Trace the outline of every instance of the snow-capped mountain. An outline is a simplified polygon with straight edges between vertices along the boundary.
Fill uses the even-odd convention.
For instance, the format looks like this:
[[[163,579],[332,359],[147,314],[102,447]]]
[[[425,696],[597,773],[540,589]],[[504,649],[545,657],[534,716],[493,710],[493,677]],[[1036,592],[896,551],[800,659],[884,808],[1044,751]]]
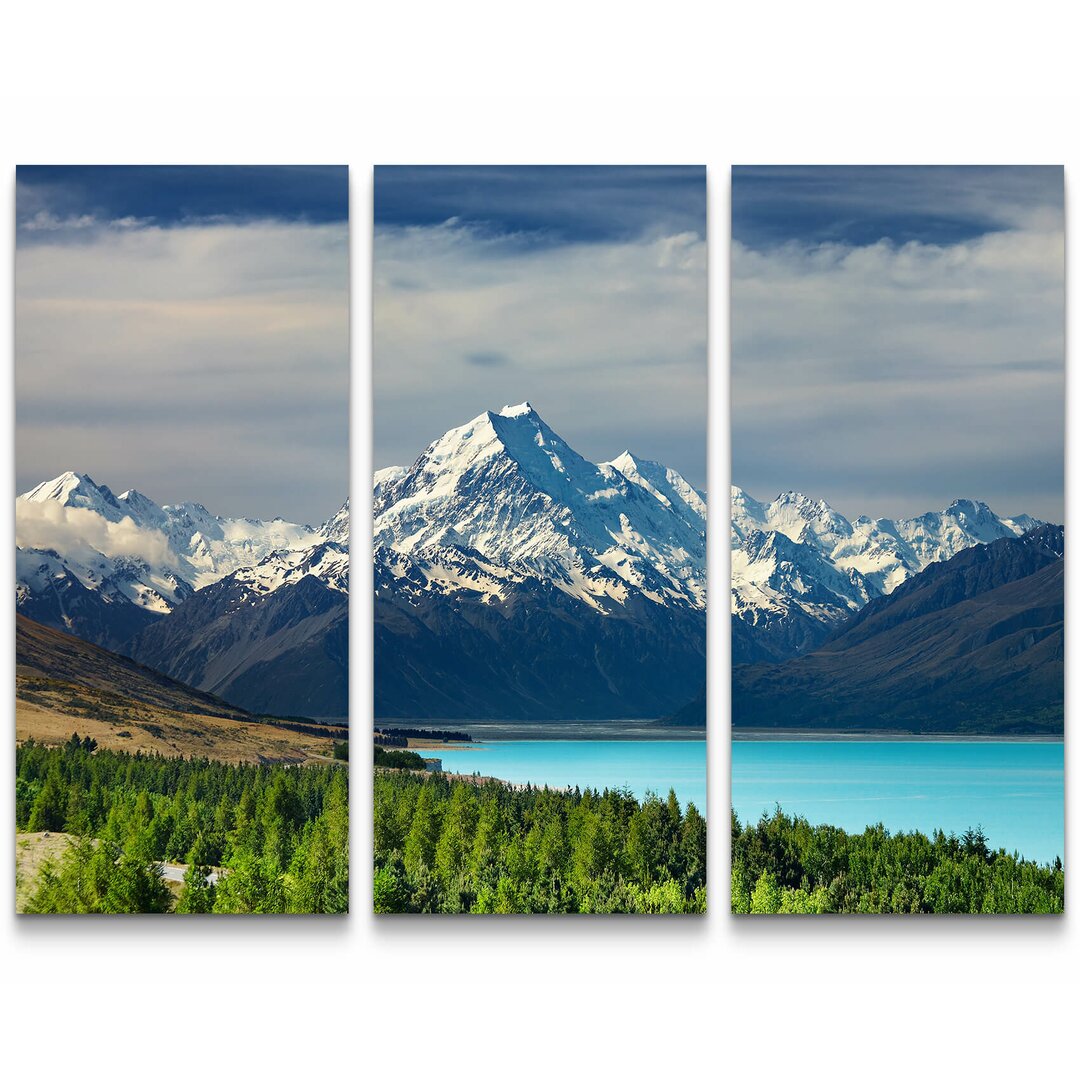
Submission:
[[[985,503],[957,499],[947,509],[908,519],[858,517],[851,523],[822,500],[815,500],[796,492],[785,492],[769,503],[760,502],[733,485],[731,492],[733,662],[783,659],[820,643],[829,632],[870,600],[888,594],[913,575],[972,546],[1020,535],[1045,523],[1025,515],[1014,518],[999,518]]]
[[[117,495],[85,474],[67,472],[19,496],[16,501],[17,609],[31,618],[114,649],[123,645],[140,629],[173,610],[199,590],[239,570],[273,564],[263,571],[263,583],[268,589],[295,579],[298,570],[341,580],[347,578],[348,506],[319,528],[285,521],[218,517],[196,502],[161,507],[135,489]],[[344,551],[344,571],[339,552],[324,558],[309,557],[329,542]]]
[[[595,464],[584,459],[563,441],[527,402],[495,413],[487,412],[436,440],[408,471],[384,470],[376,477],[374,544],[422,560],[441,560],[441,550],[475,552],[494,565],[545,580],[589,606],[605,611],[637,594],[657,604],[705,608],[705,500],[676,471],[624,454],[610,463]]]
[[[295,583],[309,575],[318,579],[328,588],[347,595],[348,590],[349,557],[347,545],[333,541],[326,541],[313,548],[277,551],[268,556],[255,566],[238,569],[221,580],[230,582],[241,589],[248,589],[251,595],[264,595]]]
[[[704,681],[705,499],[674,470],[624,453],[610,462],[590,463],[569,446],[527,403],[480,415],[434,441],[411,468],[382,469],[374,478],[376,627],[376,715],[387,717],[484,717],[662,716],[690,700]]]

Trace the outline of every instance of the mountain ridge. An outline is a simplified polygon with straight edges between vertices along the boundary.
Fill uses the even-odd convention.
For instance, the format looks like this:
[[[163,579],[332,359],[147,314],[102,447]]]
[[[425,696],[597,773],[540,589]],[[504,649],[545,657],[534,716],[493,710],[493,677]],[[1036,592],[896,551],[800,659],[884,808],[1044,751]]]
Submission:
[[[783,492],[770,503],[760,502],[733,484],[730,519],[733,662],[780,661],[817,647],[864,604],[889,593],[930,565],[945,560],[970,547],[1020,535],[1045,523],[1026,515],[1002,519],[984,503],[968,499],[955,499],[947,508],[904,519],[858,517],[851,522],[823,501],[794,491]],[[784,537],[767,543],[761,537]]]
[[[327,759],[339,730],[257,716],[100,646],[16,615],[16,738],[20,743],[30,739],[50,745],[68,742],[73,733],[92,738],[104,749],[231,761],[300,763]]]

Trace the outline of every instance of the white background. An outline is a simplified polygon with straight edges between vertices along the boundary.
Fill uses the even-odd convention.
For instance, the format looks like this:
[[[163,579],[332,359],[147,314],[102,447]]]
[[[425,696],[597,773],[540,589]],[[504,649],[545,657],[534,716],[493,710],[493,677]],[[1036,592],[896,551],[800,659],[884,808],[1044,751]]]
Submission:
[[[53,3],[7,7],[3,36],[1,275],[4,361],[10,365],[12,211],[15,163],[349,163],[352,175],[354,603],[352,717],[361,728],[370,703],[370,578],[365,572],[369,464],[371,166],[375,163],[704,163],[709,165],[711,486],[714,520],[726,514],[729,166],[733,163],[1065,163],[1068,187],[1080,172],[1075,29],[1063,4],[773,3],[725,11],[716,3],[396,3],[365,11],[359,3]],[[710,624],[710,773],[712,912],[706,919],[375,920],[369,910],[370,774],[358,766],[353,775],[353,916],[339,920],[15,920],[11,912],[13,850],[11,813],[13,660],[10,620],[0,624],[1,905],[5,1056],[15,1075],[145,1076],[155,1072],[285,1076],[372,1069],[382,1076],[643,1077],[750,1071],[755,1075],[1002,1076],[1076,1069],[1071,1056],[1080,943],[1076,911],[1062,920],[951,919],[734,920],[726,914],[728,740],[726,604],[713,602]],[[12,535],[12,439],[0,438],[0,536]],[[724,597],[728,569],[724,528],[712,529],[712,596]],[[1069,804],[1066,867],[1077,859],[1074,803]],[[1,382],[4,427],[12,421],[10,366]],[[10,594],[13,560],[2,544],[0,588]],[[1078,768],[1075,739],[1066,748],[1073,780]],[[1069,530],[1076,524],[1070,467]]]

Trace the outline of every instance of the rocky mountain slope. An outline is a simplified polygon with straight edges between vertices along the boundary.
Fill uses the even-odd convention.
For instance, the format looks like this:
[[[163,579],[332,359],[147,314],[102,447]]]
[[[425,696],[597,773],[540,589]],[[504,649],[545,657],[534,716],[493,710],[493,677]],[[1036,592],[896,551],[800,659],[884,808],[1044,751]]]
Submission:
[[[348,626],[347,549],[329,540],[308,552],[276,552],[255,567],[240,569],[197,592],[168,616],[143,630],[127,644],[132,657],[192,685],[200,687],[257,713],[340,719],[348,716]]]

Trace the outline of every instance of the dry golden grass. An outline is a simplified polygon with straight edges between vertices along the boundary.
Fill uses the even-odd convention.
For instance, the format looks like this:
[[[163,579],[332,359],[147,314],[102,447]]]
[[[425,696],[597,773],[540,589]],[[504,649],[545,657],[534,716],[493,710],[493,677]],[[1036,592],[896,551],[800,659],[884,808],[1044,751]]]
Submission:
[[[132,701],[120,706],[111,694],[106,704],[98,700],[96,690],[83,686],[32,691],[33,701],[23,698],[23,678],[17,679],[16,738],[20,742],[32,737],[36,742],[57,745],[69,739],[73,732],[93,737],[102,749],[151,752],[169,756],[200,756],[231,763],[276,763],[295,764],[326,761],[332,755],[332,740],[278,728],[267,724],[170,710]],[[71,704],[73,691],[86,706]]]
[[[93,737],[101,748],[177,756],[203,756],[230,763],[272,763],[295,764],[332,758],[332,738],[312,732],[300,732],[269,724],[204,692],[193,689],[125,657],[17,615],[16,622],[17,697],[16,738],[54,745],[67,741],[74,732]]]

